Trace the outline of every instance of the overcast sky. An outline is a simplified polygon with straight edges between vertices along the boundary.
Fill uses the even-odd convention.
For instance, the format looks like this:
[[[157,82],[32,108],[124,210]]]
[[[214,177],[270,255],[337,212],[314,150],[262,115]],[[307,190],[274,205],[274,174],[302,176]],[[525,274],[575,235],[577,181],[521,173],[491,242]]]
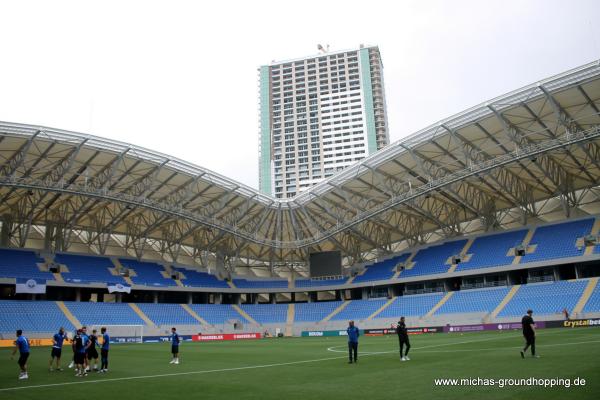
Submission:
[[[362,43],[381,47],[391,141],[396,141],[439,120],[504,93],[600,58],[600,1],[389,1],[369,0],[323,1],[305,0],[297,2],[252,0],[248,1],[16,1],[0,0],[0,120],[33,124],[83,132],[128,142],[190,161],[256,188],[258,184],[258,66],[273,61],[316,54],[318,43],[329,44],[332,51],[357,47]]]

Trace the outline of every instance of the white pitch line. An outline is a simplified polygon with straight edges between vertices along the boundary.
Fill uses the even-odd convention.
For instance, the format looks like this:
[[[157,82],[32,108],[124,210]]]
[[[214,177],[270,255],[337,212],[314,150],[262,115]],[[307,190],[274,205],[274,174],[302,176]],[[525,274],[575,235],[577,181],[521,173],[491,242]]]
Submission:
[[[425,350],[421,353],[444,353],[465,352],[488,351],[494,351],[494,350],[498,351],[502,350],[504,351],[508,349],[522,349],[522,346],[513,346],[509,347],[501,347],[489,348],[471,349],[449,350]],[[536,348],[541,348],[563,346],[568,346],[582,344],[596,343],[600,343],[600,340],[596,340],[594,341],[587,341],[566,343],[537,345],[536,344]]]
[[[116,378],[92,380],[85,381],[67,382],[51,384],[47,384],[27,386],[0,388],[0,392],[7,391],[13,391],[26,389],[56,387],[60,386],[99,383],[120,381],[144,379],[190,375],[215,373],[220,372],[238,371],[242,370],[266,368],[285,366],[324,361],[340,359],[346,357],[331,357],[325,358],[290,362],[269,364],[219,369],[182,372],[178,373],[159,374],[153,375],[137,376]]]
[[[416,350],[449,346],[461,344],[467,344],[494,340],[498,340],[498,337],[493,337],[477,340],[445,343],[411,348],[411,349]],[[391,353],[395,353],[399,350],[394,350],[392,351],[370,352],[361,352],[361,354],[366,355],[386,354]],[[345,347],[343,346],[334,346],[329,348],[326,350],[333,352],[346,352],[346,350],[334,350],[339,347]],[[516,335],[512,335],[508,336],[503,337],[505,338],[512,338],[519,337]]]

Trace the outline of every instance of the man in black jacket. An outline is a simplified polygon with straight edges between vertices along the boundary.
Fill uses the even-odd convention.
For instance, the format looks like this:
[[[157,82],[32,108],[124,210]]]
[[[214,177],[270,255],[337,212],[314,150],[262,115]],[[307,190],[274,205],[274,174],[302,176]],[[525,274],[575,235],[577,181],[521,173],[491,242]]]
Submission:
[[[396,331],[399,340],[400,354],[401,361],[409,361],[408,353],[411,346],[410,345],[407,329],[405,323],[405,317],[401,317],[397,325]],[[406,350],[403,356],[403,348],[406,344]]]
[[[533,310],[529,309],[526,314],[522,319],[523,335],[526,341],[526,344],[524,348],[520,353],[521,357],[525,359],[525,353],[530,346],[531,348],[531,353],[533,358],[540,358],[536,355],[535,348],[535,335],[536,337],[535,328],[535,323],[532,317]]]

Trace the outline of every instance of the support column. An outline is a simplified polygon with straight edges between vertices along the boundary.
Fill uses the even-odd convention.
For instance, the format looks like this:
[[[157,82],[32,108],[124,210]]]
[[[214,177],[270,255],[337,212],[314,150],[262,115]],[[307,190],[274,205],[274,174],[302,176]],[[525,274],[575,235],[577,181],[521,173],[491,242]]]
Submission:
[[[81,290],[80,288],[76,288],[76,301],[79,302],[81,301]]]
[[[10,214],[6,214],[2,216],[2,227],[0,231],[0,247],[9,247],[10,241],[10,232],[12,224],[12,217]]]
[[[368,288],[363,288],[362,291],[362,297],[361,295],[362,300],[368,300]]]
[[[153,292],[153,303],[156,304],[158,303],[158,292]]]

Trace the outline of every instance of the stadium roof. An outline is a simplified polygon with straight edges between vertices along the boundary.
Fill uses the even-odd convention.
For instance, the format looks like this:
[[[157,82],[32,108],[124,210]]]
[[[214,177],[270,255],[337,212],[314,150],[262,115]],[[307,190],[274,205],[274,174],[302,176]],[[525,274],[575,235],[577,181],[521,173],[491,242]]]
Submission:
[[[510,228],[525,224],[600,213],[600,60],[501,96],[441,121],[388,146],[294,198],[281,200],[266,196],[249,187],[191,163],[136,146],[89,135],[38,126],[0,122],[0,219],[2,223],[1,245],[107,253],[118,247],[139,258],[151,253],[163,255],[166,260],[188,260],[204,265],[216,255],[232,266],[262,262],[270,264],[305,262],[310,251],[341,249],[349,264],[414,245],[472,232]]]

